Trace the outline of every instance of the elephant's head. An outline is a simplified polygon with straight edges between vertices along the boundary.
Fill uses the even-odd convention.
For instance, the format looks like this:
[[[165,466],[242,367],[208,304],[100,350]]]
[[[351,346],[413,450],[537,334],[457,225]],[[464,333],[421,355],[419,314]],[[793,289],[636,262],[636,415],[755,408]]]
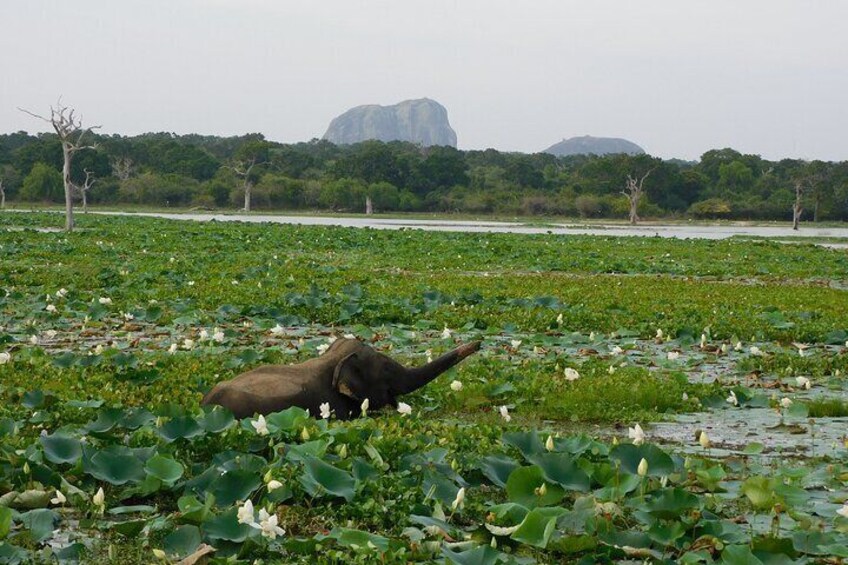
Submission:
[[[340,355],[333,374],[333,387],[341,394],[357,401],[369,400],[370,407],[376,409],[388,404],[396,405],[396,396],[410,393],[422,387],[467,357],[479,350],[481,342],[473,342],[459,347],[420,367],[408,368],[387,356],[356,340],[339,340],[333,345],[340,344],[339,348],[333,347]]]

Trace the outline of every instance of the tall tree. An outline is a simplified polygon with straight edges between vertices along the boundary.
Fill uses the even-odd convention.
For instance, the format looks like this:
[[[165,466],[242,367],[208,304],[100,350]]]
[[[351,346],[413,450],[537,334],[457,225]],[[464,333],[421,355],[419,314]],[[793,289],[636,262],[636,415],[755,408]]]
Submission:
[[[87,214],[87,195],[89,190],[95,181],[92,171],[88,169],[84,169],[85,179],[82,185],[75,184],[74,186],[76,190],[80,193],[82,199],[83,207],[83,212]]]
[[[245,143],[237,150],[234,158],[233,163],[230,167],[236,175],[242,179],[242,189],[244,193],[244,212],[251,212],[251,195],[252,189],[256,181],[254,168],[268,162],[269,143],[261,140],[253,140]]]
[[[62,145],[63,157],[63,180],[65,199],[66,221],[65,229],[69,232],[74,229],[73,204],[73,184],[71,180],[71,168],[74,155],[84,149],[95,149],[97,144],[83,145],[82,140],[86,133],[101,126],[83,127],[81,117],[75,116],[75,110],[62,104],[61,98],[55,107],[50,107],[50,117],[48,118],[20,108],[21,111],[51,124],[60,140]]]
[[[637,178],[628,173],[625,186],[625,190],[621,192],[628,198],[630,207],[629,220],[631,225],[636,225],[639,219],[637,214],[638,206],[644,192],[644,182],[655,169],[651,168],[643,176]]]

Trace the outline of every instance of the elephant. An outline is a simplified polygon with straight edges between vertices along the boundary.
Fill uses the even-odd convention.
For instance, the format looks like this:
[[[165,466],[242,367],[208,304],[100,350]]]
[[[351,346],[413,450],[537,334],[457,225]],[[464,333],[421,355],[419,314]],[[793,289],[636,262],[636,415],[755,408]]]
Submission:
[[[467,357],[478,351],[481,345],[480,341],[464,344],[420,367],[408,368],[356,339],[339,338],[320,356],[295,365],[265,365],[239,375],[233,379],[219,383],[203,397],[201,405],[220,405],[230,410],[238,418],[275,412],[294,406],[306,409],[314,416],[319,415],[321,403],[328,403],[336,418],[349,419],[360,416],[362,403],[367,399],[369,409],[376,410],[388,405],[397,407],[397,397],[419,389]]]

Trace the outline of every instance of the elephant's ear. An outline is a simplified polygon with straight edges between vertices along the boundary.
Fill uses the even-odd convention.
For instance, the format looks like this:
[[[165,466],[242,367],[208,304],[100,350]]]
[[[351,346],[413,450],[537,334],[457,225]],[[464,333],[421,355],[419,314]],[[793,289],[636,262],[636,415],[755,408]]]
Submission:
[[[356,400],[364,400],[366,397],[366,385],[364,377],[357,354],[354,352],[344,357],[335,367],[333,379],[333,388],[342,394]]]

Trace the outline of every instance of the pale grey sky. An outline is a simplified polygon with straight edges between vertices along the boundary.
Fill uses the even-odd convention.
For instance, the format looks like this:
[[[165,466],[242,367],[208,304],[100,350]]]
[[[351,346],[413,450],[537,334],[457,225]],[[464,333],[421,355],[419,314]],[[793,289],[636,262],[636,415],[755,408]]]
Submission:
[[[0,0],[0,132],[45,130],[43,125],[16,110],[18,106],[45,113],[58,96],[107,133],[134,134],[149,131],[227,135],[261,131],[270,139],[289,143],[322,136],[332,118],[353,106],[369,103],[389,104],[426,95],[445,105],[461,147],[537,152],[567,136],[586,135],[626,137],[658,156],[696,158],[707,149],[729,146],[768,157],[848,160],[848,0],[587,0],[577,1],[419,0],[290,2],[277,0]]]

